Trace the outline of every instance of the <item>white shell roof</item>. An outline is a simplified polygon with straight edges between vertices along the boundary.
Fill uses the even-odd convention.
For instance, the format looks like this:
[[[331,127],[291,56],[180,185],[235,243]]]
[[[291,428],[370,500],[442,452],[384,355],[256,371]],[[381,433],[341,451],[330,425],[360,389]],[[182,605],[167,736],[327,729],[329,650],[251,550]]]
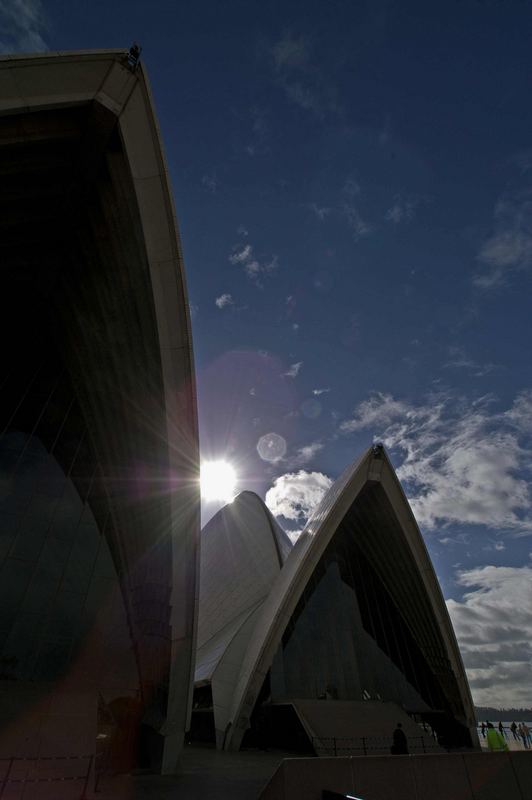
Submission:
[[[243,492],[216,514],[203,529],[201,539],[200,593],[195,683],[211,681],[220,660],[234,638],[251,614],[257,610],[267,597],[291,548],[290,540],[275,521],[263,502],[257,495],[251,492]]]
[[[249,725],[249,719],[279,643],[300,597],[327,546],[358,495],[368,482],[378,482],[385,491],[406,539],[409,556],[412,560],[425,598],[442,636],[459,688],[470,729],[474,731],[474,712],[470,692],[460,654],[439,585],[426,548],[407,500],[383,447],[371,447],[347,469],[333,485],[312,516],[293,549],[267,598],[260,609],[245,653],[240,661],[238,678],[233,680],[234,687],[230,704],[223,709],[218,709],[218,718],[224,720],[224,733],[223,746],[227,749],[238,749],[243,734]]]

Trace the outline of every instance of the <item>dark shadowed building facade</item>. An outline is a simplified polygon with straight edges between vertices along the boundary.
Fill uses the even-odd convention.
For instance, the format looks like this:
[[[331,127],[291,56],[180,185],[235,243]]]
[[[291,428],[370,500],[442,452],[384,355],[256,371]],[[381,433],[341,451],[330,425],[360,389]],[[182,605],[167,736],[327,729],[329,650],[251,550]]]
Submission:
[[[191,337],[181,252],[163,154],[147,81],[141,66],[114,51],[94,52],[0,59],[0,255],[2,274],[0,305],[2,364],[0,405],[0,757],[94,755],[97,745],[115,770],[144,766],[168,772],[175,770],[187,722],[192,674],[199,514],[198,443]]]

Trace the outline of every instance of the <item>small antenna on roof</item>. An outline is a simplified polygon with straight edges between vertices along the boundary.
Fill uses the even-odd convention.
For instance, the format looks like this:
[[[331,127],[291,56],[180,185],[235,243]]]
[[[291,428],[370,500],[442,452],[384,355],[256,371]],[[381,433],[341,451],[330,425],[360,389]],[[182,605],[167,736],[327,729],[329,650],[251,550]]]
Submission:
[[[137,69],[138,65],[140,62],[140,57],[142,50],[142,48],[135,40],[129,50],[126,54],[124,60],[127,67],[133,72]]]

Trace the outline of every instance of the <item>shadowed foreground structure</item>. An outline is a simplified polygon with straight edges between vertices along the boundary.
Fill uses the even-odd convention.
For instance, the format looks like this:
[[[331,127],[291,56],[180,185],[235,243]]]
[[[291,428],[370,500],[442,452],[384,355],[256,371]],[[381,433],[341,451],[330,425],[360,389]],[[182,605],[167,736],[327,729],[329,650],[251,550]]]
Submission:
[[[2,383],[0,398],[0,727],[0,757],[11,759],[11,778],[86,774],[91,785],[96,755],[113,771],[142,766],[165,772],[175,771],[187,722],[192,670],[199,514],[198,443],[191,338],[181,253],[163,156],[147,82],[142,67],[115,50],[1,59],[0,64],[0,216]],[[28,784],[25,797],[37,798],[46,787],[40,783]],[[82,786],[72,780],[72,797],[78,797]]]
[[[528,800],[532,797],[532,753],[475,753],[407,756],[380,756],[353,758],[287,759],[282,763],[266,788],[259,796],[260,800],[322,800],[322,790],[336,792],[341,796],[355,796],[365,800],[468,800]]]

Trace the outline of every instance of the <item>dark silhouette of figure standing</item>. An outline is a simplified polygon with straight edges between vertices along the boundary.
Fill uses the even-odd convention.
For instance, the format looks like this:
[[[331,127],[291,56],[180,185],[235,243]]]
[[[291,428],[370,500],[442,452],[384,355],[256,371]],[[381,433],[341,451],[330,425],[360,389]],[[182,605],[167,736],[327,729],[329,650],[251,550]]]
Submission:
[[[506,738],[505,735],[505,730],[501,720],[498,726],[499,731],[502,735],[502,736]]]
[[[484,739],[486,735],[486,727],[485,722],[482,722],[481,727],[481,732]]]
[[[512,733],[515,740],[518,740],[517,729],[517,725],[514,720],[510,726],[510,729]]]
[[[402,728],[402,723],[398,722],[396,728],[393,732],[393,743],[391,749],[391,754],[408,754],[408,747],[407,738]]]

